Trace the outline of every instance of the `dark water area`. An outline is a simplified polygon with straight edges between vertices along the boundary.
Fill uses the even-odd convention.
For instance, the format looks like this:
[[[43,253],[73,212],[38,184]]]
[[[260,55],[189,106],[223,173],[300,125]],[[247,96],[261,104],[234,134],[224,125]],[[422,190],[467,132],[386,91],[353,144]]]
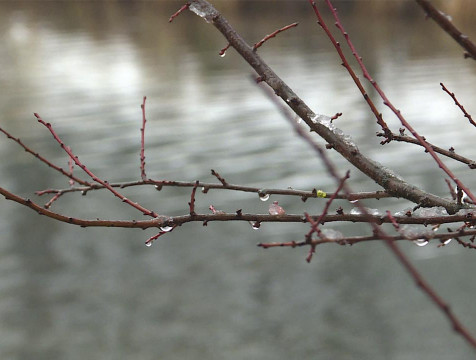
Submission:
[[[308,249],[258,249],[257,242],[301,240],[309,228],[302,224],[264,224],[256,231],[246,223],[189,223],[158,240],[149,249],[143,243],[155,230],[84,229],[56,222],[2,198],[0,204],[0,358],[9,359],[306,359],[469,359],[475,354],[453,331],[444,315],[432,305],[385,246],[377,241],[348,247],[320,246],[311,264],[304,262]],[[215,182],[209,170],[214,168],[231,183],[261,187],[333,191],[335,184],[311,149],[294,134],[279,112],[250,80],[252,70],[231,48],[223,59],[217,52],[227,44],[218,31],[188,11],[169,24],[168,17],[183,4],[179,2],[45,2],[0,2],[0,110],[0,126],[58,165],[67,167],[67,157],[32,115],[39,112],[92,171],[110,182],[140,179],[139,158],[142,97],[147,96],[146,160],[148,177],[156,179]],[[373,76],[414,127],[432,143],[474,158],[474,130],[440,87],[440,81],[455,92],[469,113],[476,114],[476,64],[462,58],[462,49],[432,23],[412,1],[342,2],[337,3],[343,22]],[[250,44],[282,26],[298,21],[300,25],[271,40],[258,52],[315,112],[330,115],[342,112],[337,125],[352,137],[363,153],[389,167],[415,185],[441,196],[448,196],[448,189],[440,170],[419,147],[394,143],[380,147],[375,120],[318,25],[306,1],[252,2],[229,1],[215,4]],[[434,242],[422,248],[409,242],[398,244],[469,329],[476,334],[476,315],[472,303],[476,290],[471,274],[476,270],[472,252],[453,243],[439,249]],[[68,181],[5,138],[0,138],[0,186],[43,204],[49,199],[33,195],[36,190],[68,187]],[[288,213],[320,212],[326,203],[274,195],[265,203],[254,194],[213,191],[197,194],[197,211],[207,213],[210,204],[221,210],[267,213],[270,201],[278,200]],[[140,219],[138,213],[104,191],[64,195],[51,209],[79,218]],[[190,189],[140,187],[124,189],[126,196],[161,213],[172,215],[187,214]],[[336,154],[328,152],[342,174],[351,169],[350,186],[356,191],[378,190],[377,186]],[[402,200],[365,201],[367,207],[396,211],[412,205]],[[476,27],[449,4],[444,4],[467,34],[475,40]],[[470,187],[475,183],[468,167],[445,159],[445,163]],[[369,227],[334,223],[325,225],[348,235],[370,233]],[[399,124],[367,86],[391,128],[398,132]],[[339,202],[346,212],[354,205]]]

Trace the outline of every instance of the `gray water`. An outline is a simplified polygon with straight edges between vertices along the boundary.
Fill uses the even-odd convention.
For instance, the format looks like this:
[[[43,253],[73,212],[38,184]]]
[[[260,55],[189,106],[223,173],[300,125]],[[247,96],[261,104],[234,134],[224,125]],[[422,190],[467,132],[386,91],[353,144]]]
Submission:
[[[431,304],[384,245],[376,242],[347,247],[320,246],[311,264],[304,262],[308,249],[258,249],[257,242],[301,240],[309,228],[302,224],[264,224],[256,232],[246,223],[189,223],[156,241],[150,249],[143,244],[155,231],[81,228],[55,222],[2,198],[0,202],[0,355],[1,359],[466,359],[475,354],[453,331],[442,313]],[[231,49],[223,59],[217,53],[227,42],[210,26],[191,13],[184,13],[170,25],[167,18],[182,4],[178,2],[0,2],[0,80],[2,91],[0,125],[55,163],[67,167],[67,157],[32,115],[34,111],[53,124],[58,133],[92,171],[110,182],[140,179],[139,154],[142,96],[147,95],[146,159],[148,176],[155,179],[217,181],[209,172],[213,168],[233,184],[332,191],[336,187],[313,152],[295,135],[281,115],[250,80],[251,69]],[[424,20],[420,10],[411,2],[392,2],[390,14],[367,2],[341,3],[343,20],[373,75],[410,122],[431,142],[473,158],[474,130],[439,86],[440,81],[457,94],[469,113],[475,114],[476,72],[474,62],[462,60],[462,50],[433,24]],[[419,147],[400,144],[378,145],[377,126],[305,2],[218,3],[218,7],[250,43],[285,25],[299,20],[300,25],[266,44],[259,53],[316,112],[331,115],[344,112],[337,125],[351,135],[362,151],[424,189],[446,197],[448,192],[444,177]],[[401,243],[408,256],[474,334],[476,330],[473,274],[476,268],[471,252],[453,243],[440,249],[434,243],[423,248]],[[68,181],[5,138],[0,139],[0,186],[43,204],[49,199],[34,196],[36,190],[68,187]],[[320,212],[326,202],[275,196],[265,203],[254,194],[212,191],[197,195],[197,211],[206,213],[210,204],[221,210],[266,213],[270,201],[278,200],[288,213]],[[52,210],[82,218],[139,219],[137,213],[104,191],[64,195]],[[171,215],[187,214],[190,189],[165,188],[160,192],[144,187],[124,190],[128,197],[159,212]],[[377,186],[351,167],[350,184],[354,190],[378,190]],[[367,201],[365,206],[396,210],[411,206],[402,200]],[[368,234],[370,228],[345,224],[327,224],[347,234]],[[445,161],[470,187],[473,180],[468,167]],[[350,166],[332,152],[328,152],[343,175]],[[397,131],[399,123],[378,103],[390,126]],[[336,202],[348,212],[352,204]]]

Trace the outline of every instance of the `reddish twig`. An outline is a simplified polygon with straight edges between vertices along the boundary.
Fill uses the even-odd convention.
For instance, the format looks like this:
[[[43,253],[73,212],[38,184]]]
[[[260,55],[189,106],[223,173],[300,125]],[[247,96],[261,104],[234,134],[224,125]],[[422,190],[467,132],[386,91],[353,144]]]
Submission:
[[[54,201],[55,201],[60,198],[60,195],[61,197],[63,193],[58,193],[52,197],[44,206],[45,209],[49,209]]]
[[[183,5],[180,9],[170,16],[169,21],[168,19],[169,23],[170,23],[178,16],[184,11],[188,9],[190,5],[190,4],[188,1],[187,3]]]
[[[455,104],[458,106],[470,123],[471,124],[476,127],[476,123],[473,120],[470,114],[465,110],[464,106],[460,104],[456,97],[454,93],[449,91],[442,82],[440,85],[445,92],[453,99]]]
[[[424,139],[427,145],[431,147],[435,152],[457,161],[466,164],[471,169],[476,169],[476,161],[473,160],[460,155],[456,153],[454,147],[447,150],[437,146],[430,143]],[[399,135],[392,133],[391,137],[392,141],[404,142],[413,144],[423,146],[418,140],[412,137],[401,134]],[[385,136],[387,135],[378,132],[377,136]]]
[[[339,42],[337,42],[324,21],[324,20],[317,7],[316,3],[312,0],[308,0],[312,7],[318,20],[318,24],[322,27],[324,31],[331,41],[335,48],[338,54],[342,61],[342,65],[346,68],[371,110],[387,138],[386,140],[382,141],[382,145],[391,140],[391,132],[386,123],[383,119],[382,114],[378,110],[366,91],[357,75],[356,75],[354,71],[349,64],[342,50]]]
[[[457,318],[451,311],[448,305],[443,300],[430,286],[423,278],[418,271],[410,262],[406,256],[402,252],[394,241],[392,237],[385,233],[376,222],[369,221],[369,224],[373,229],[375,236],[385,241],[387,245],[392,251],[417,284],[429,297],[445,314],[453,326],[456,332],[460,334],[474,347],[476,347],[476,340],[472,336],[462,325]],[[336,181],[340,181],[335,168],[329,160],[318,144],[315,143],[311,137],[298,126],[289,112],[274,99],[270,93],[266,92],[270,98],[277,105],[298,134],[310,145],[316,150],[326,166],[327,170],[333,177]],[[311,247],[309,254],[306,260],[310,261],[315,251],[315,246]],[[368,215],[367,211],[359,202],[357,205],[364,214]],[[344,192],[348,195],[350,191],[344,182],[342,186]],[[314,7],[316,3],[312,3]]]
[[[226,46],[219,51],[219,55],[222,57],[225,56],[226,52],[229,48],[231,45],[229,42]]]
[[[476,61],[476,45],[454,25],[448,16],[434,7],[428,0],[416,0],[417,4],[422,7],[428,17],[432,18],[443,30],[447,33],[461,46],[466,50],[465,55],[464,53],[465,58],[471,57]]]
[[[74,164],[73,160],[69,157],[68,159],[68,163],[69,173],[72,177],[73,176]],[[70,178],[69,181],[70,186],[73,187],[74,185],[74,180]],[[71,150],[70,146],[69,148],[68,146],[69,150]]]
[[[457,196],[457,195],[454,189],[449,180],[445,178],[446,179],[444,179],[449,189],[449,191],[453,200],[456,200]]]
[[[142,206],[137,203],[133,202],[129,199],[115,190],[107,181],[104,181],[99,178],[88,169],[71,150],[70,148],[66,146],[53,129],[51,124],[46,122],[36,113],[34,114],[38,121],[46,127],[50,132],[54,138],[60,145],[63,149],[79,167],[91,177],[94,181],[99,183],[102,185],[124,202],[140,211],[145,215],[150,216],[155,218],[160,216],[153,211],[152,211]]]
[[[220,176],[220,174],[215,171],[216,170],[211,169],[211,174],[215,176],[222,184],[223,186],[227,186],[228,184],[224,178]]]
[[[141,176],[142,180],[147,180],[147,178],[145,170],[145,135],[146,115],[145,110],[146,96],[144,96],[143,99],[143,103],[141,104],[142,114],[142,126],[140,130],[141,132],[141,139],[140,160],[140,164]]]
[[[258,43],[254,44],[253,49],[254,51],[258,49],[260,47],[268,40],[274,37],[278,34],[291,28],[298,26],[299,23],[296,22],[289,25],[283,27],[266,36],[261,40]]]
[[[307,191],[292,189],[265,189],[257,187],[239,185],[226,183],[227,185],[212,183],[199,182],[199,187],[202,187],[202,192],[207,193],[210,189],[221,190],[240,191],[242,192],[255,193],[262,196],[262,194],[290,196],[299,196],[302,200],[306,200],[310,198],[328,198],[332,195],[320,190],[314,189],[311,191]],[[109,183],[110,187],[123,188],[148,185],[155,185],[158,189],[164,187],[191,187],[195,186],[195,182],[160,180],[147,179],[147,180],[134,181],[118,183]],[[377,191],[350,193],[348,196],[344,194],[337,194],[336,199],[358,200],[365,199],[379,199],[393,197],[384,191],[379,190]],[[59,192],[67,193],[74,192],[85,192],[105,189],[105,187],[99,184],[92,184],[89,186],[76,187],[65,189],[49,189],[36,192],[37,195],[51,194],[55,194]]]
[[[45,158],[38,153],[34,151],[27,146],[18,138],[16,138],[2,128],[0,128],[0,131],[5,134],[7,138],[11,139],[21,146],[27,152],[31,154],[44,163],[50,167],[61,173],[61,174],[78,183],[86,186],[90,186],[92,184],[88,182],[73,176],[72,173],[69,173],[62,168],[55,165]]]
[[[154,241],[161,236],[165,234],[169,233],[175,229],[176,227],[177,226],[173,226],[170,230],[166,231],[162,230],[157,234],[151,237],[145,241],[145,245],[149,247],[152,245],[153,241]]]
[[[406,120],[398,109],[392,104],[378,84],[370,75],[350,39],[348,34],[344,29],[337,14],[336,10],[333,6],[330,0],[325,0],[334,17],[337,26],[344,36],[354,56],[357,60],[363,72],[365,78],[371,83],[382,99],[384,104],[391,109],[391,110],[397,117],[405,128],[407,128],[418,141],[430,154],[438,165],[451,179],[454,182],[467,194],[474,203],[476,203],[476,198],[472,193],[452,172],[441,160],[436,153],[423,137],[419,135],[416,131]],[[316,4],[311,0],[309,0],[311,3],[315,12],[318,17],[322,27],[325,29],[326,33],[340,54],[342,53],[342,51],[331,34],[318,10]]]
[[[195,208],[195,196],[197,188],[199,184],[199,183],[198,179],[195,183],[195,185],[192,190],[191,195],[191,200],[189,203],[190,211],[190,215],[196,215]]]

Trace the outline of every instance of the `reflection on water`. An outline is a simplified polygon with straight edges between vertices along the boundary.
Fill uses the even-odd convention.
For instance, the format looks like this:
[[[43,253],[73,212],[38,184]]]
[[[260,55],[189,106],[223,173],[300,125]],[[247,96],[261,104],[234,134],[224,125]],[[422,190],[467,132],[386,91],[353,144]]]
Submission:
[[[468,359],[470,350],[452,333],[446,321],[417,289],[382,245],[368,244],[348,248],[322,247],[311,265],[304,263],[305,250],[258,250],[254,244],[264,240],[299,240],[307,227],[263,224],[257,232],[247,224],[189,224],[159,240],[149,249],[142,244],[153,232],[75,228],[50,221],[1,199],[0,336],[2,358],[17,359],[135,358],[278,359],[323,357],[340,359],[435,358]],[[176,2],[24,3],[0,2],[0,37],[4,50],[0,56],[2,126],[57,163],[66,165],[66,158],[44,129],[38,127],[31,113],[38,112],[48,121],[91,169],[112,182],[139,178],[138,154],[142,96],[147,95],[147,165],[150,178],[214,181],[209,169],[216,169],[231,183],[330,190],[335,186],[309,148],[296,138],[280,115],[249,80],[250,69],[231,49],[223,59],[217,53],[226,43],[218,33],[190,13],[183,14],[171,25],[166,22],[177,6]],[[395,5],[389,17],[379,5],[343,4],[342,12],[346,26],[373,74],[404,114],[430,141],[474,157],[472,130],[437,84],[444,82],[474,115],[475,64],[461,60],[461,49],[425,20],[411,2]],[[259,52],[315,111],[331,115],[343,111],[338,126],[351,134],[361,150],[425,189],[445,196],[446,184],[421,149],[392,143],[381,152],[373,119],[305,5],[280,1],[271,17],[269,3],[229,2],[218,5],[251,43],[280,26],[299,20],[300,25],[268,43]],[[475,288],[460,275],[475,271],[471,255],[452,244],[444,248],[402,246],[460,316],[469,311]],[[0,184],[28,197],[37,189],[68,186],[66,181],[6,140],[0,139]],[[261,203],[256,195],[213,192],[197,195],[197,210],[206,212],[210,204],[227,211],[266,212],[270,201],[277,200],[290,213],[321,210],[323,203],[279,197]],[[54,207],[76,217],[129,218],[138,215],[103,192],[84,196],[68,195]],[[159,193],[152,189],[129,189],[126,195],[164,214],[186,214],[190,190],[165,188]],[[352,168],[352,185],[355,190],[376,190],[376,186]],[[368,207],[399,209],[406,203],[368,201]],[[465,166],[448,163],[470,185],[472,180]],[[342,173],[349,166],[331,153]],[[469,328],[476,329],[474,316],[464,317]],[[399,124],[381,107],[393,129]],[[350,234],[350,226],[338,226],[343,233]]]

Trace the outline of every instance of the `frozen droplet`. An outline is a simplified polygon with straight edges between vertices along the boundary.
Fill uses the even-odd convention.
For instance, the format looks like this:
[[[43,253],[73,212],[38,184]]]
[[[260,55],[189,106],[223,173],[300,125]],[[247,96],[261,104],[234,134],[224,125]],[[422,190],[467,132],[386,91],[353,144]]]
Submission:
[[[271,195],[267,193],[260,190],[260,191],[258,192],[259,198],[261,201],[265,201],[269,200],[270,196]]]
[[[394,213],[394,216],[407,216],[407,214],[412,212],[412,208],[408,207],[409,208],[406,208],[400,211]]]
[[[205,6],[201,4],[193,2],[189,5],[189,9],[197,15],[201,17],[207,21],[209,24],[210,20],[207,18],[211,15],[207,15],[206,9],[202,8]]]
[[[252,229],[257,230],[260,228],[261,224],[259,221],[253,222],[254,221],[249,221],[250,226],[251,224]]]
[[[456,214],[456,215],[463,216],[475,216],[476,214],[474,210],[475,209],[460,209]]]
[[[344,235],[339,231],[333,229],[327,228],[329,229],[322,229],[320,233],[320,237],[323,238],[336,241],[341,240],[344,238]]]
[[[164,232],[168,232],[172,230],[173,228],[173,226],[162,226],[164,227],[159,227],[160,230]]]
[[[452,21],[452,17],[449,15],[441,11],[438,11],[441,15],[445,17],[447,20],[451,22]]]
[[[407,224],[400,227],[399,231],[402,235],[405,238],[409,240],[420,240],[424,238],[423,240],[425,240],[433,238],[435,234],[432,230],[432,229],[423,225]]]
[[[279,206],[277,201],[274,201],[269,207],[269,214],[272,215],[285,215],[285,210],[280,206]]]
[[[353,215],[358,215],[366,213],[370,215],[376,216],[381,215],[380,211],[377,209],[370,208],[364,207],[363,209],[355,207],[356,208],[351,209],[350,214]]]
[[[315,123],[318,123],[325,126],[326,127],[330,130],[335,130],[336,127],[335,126],[332,121],[332,118],[328,116],[320,114],[316,114],[315,116],[311,118],[311,121]]]
[[[430,208],[419,208],[412,214],[419,217],[432,217],[447,216],[448,214],[445,208],[441,207],[432,207]]]
[[[425,246],[429,243],[428,240],[424,239],[418,239],[413,241],[414,244],[421,247]]]

